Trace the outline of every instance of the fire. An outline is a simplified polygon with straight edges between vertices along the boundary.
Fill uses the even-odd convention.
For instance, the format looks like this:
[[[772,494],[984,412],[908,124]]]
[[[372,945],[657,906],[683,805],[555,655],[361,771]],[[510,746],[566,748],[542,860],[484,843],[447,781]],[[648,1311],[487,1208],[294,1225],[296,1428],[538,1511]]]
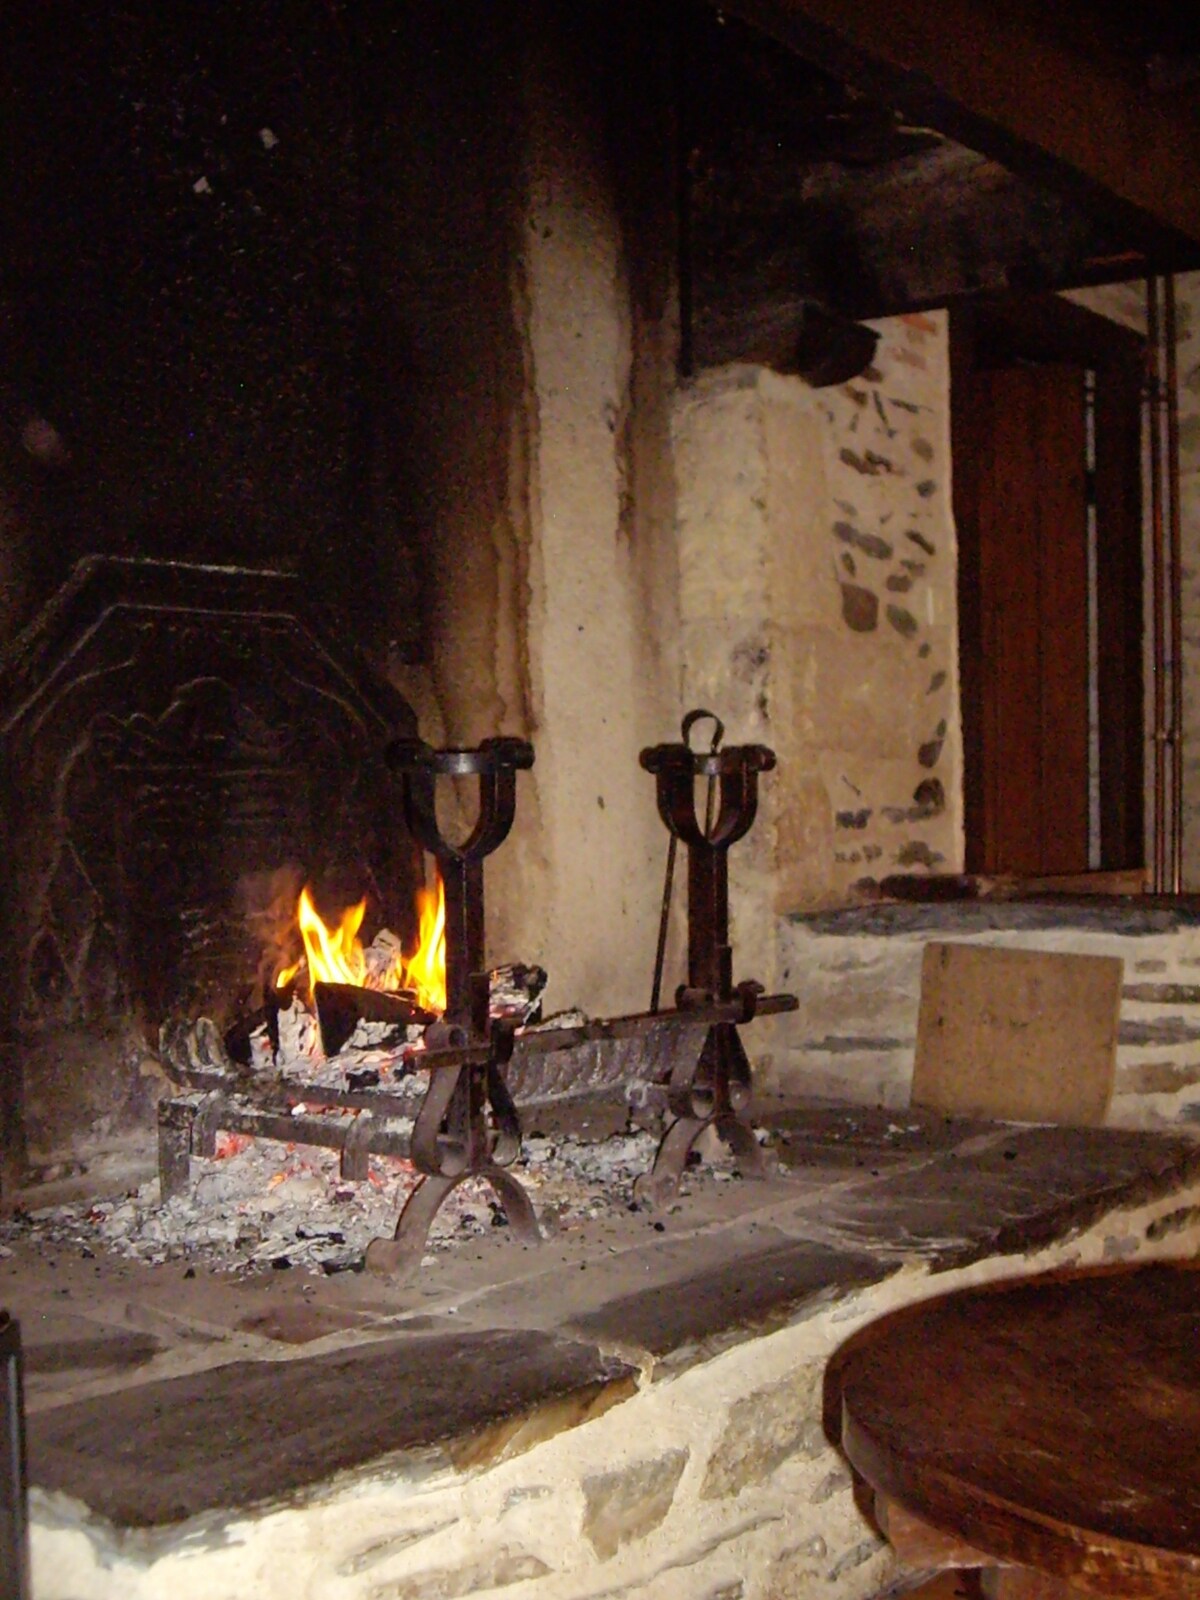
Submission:
[[[309,989],[317,982],[330,982],[364,986],[366,977],[365,955],[358,934],[366,908],[366,899],[342,912],[339,926],[335,931],[328,928],[319,914],[306,887],[301,894],[296,915],[305,948],[304,960],[280,972],[276,979],[276,987],[285,987],[296,975],[302,965],[306,965]]]
[[[442,1015],[446,1007],[446,958],[444,889],[440,876],[435,890],[419,889],[417,896],[419,918],[418,947],[411,959],[401,958],[401,980],[398,986],[415,992],[417,1003],[425,1009]]]
[[[280,971],[275,980],[277,989],[286,987],[305,966],[309,991],[318,982],[335,983],[393,991],[413,991],[419,1007],[441,1014],[445,1009],[445,901],[440,877],[435,890],[418,890],[419,929],[417,950],[408,958],[399,953],[383,968],[371,964],[358,936],[366,908],[365,899],[341,912],[337,927],[328,927],[317,911],[307,886],[301,893],[297,911],[297,921],[306,951],[303,960]]]

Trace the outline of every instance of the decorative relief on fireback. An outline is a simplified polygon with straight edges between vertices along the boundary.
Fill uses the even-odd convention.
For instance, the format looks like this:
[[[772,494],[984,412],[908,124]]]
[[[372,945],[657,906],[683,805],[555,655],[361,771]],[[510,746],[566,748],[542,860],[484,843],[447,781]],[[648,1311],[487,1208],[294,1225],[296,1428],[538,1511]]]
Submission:
[[[271,911],[260,903],[264,883],[293,898],[303,876],[327,869],[347,834],[353,841],[348,877],[367,878],[362,842],[372,836],[368,817],[355,817],[355,770],[343,726],[336,749],[314,688],[284,675],[281,662],[276,673],[238,685],[213,676],[181,684],[159,716],[100,717],[94,727],[93,760],[106,771],[119,798],[112,893],[121,899],[129,946],[126,966],[138,990],[135,997],[154,1018],[173,1010],[202,1008],[226,1015],[251,1002],[250,990],[262,977],[252,915]],[[360,755],[368,756],[366,730],[357,725]]]
[[[366,895],[369,919],[410,937],[420,857],[402,822],[383,751],[392,736],[417,732],[412,708],[330,626],[299,578],[279,573],[92,557],[0,662],[0,832],[6,843],[0,910],[0,969],[16,976],[0,988],[0,1168],[18,1170],[27,1147],[50,1152],[149,1111],[139,1067],[166,1016],[208,1014],[221,1024],[252,1003],[286,956],[299,888],[309,880],[343,905]]]
[[[366,895],[375,914],[407,933],[415,862],[381,758],[391,730],[411,724],[411,713],[398,696],[377,711],[354,678],[287,612],[165,609],[129,613],[103,649],[93,639],[67,656],[72,670],[25,717],[24,737],[11,746],[35,790],[51,802],[43,819],[21,818],[29,849],[15,877],[22,882],[21,1016],[25,1024],[103,1024],[131,1006],[153,1031],[164,1015],[205,1011],[221,1020],[254,1003],[288,949],[299,887],[313,879],[350,899]],[[220,586],[210,568],[198,581]]]
[[[115,936],[105,917],[103,897],[81,860],[73,840],[64,837],[55,857],[53,871],[42,902],[44,910],[30,942],[25,966],[26,986],[21,1009],[26,1019],[37,1018],[67,1025],[113,1015],[125,999]]]

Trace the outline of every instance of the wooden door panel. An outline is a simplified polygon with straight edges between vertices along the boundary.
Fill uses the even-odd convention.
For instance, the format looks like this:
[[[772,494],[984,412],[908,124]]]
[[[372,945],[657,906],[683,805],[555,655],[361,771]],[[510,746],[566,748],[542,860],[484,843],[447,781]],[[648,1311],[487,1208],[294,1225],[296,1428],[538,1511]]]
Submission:
[[[1021,375],[1037,378],[1030,402],[1037,432],[1035,466],[1038,481],[1039,595],[1042,700],[1040,721],[1042,814],[1041,870],[1049,874],[1087,871],[1089,864],[1089,672],[1085,373],[1067,367],[1045,367]]]
[[[1101,868],[1108,870],[1145,865],[1143,785],[1143,666],[1141,454],[1141,375],[1137,367],[1126,364],[1096,373],[1096,480],[1098,633],[1101,643],[1098,666],[1098,691],[1100,719]]]
[[[984,769],[982,871],[1023,875],[1084,871],[1088,864],[1087,584],[1084,383],[1077,368],[1011,368],[972,375],[965,400],[975,415],[978,570],[982,656],[979,677]]]
[[[964,752],[963,794],[967,872],[1030,875],[1085,872],[1097,844],[1099,868],[1111,870],[1143,866],[1141,396],[1146,341],[1138,335],[1057,296],[983,296],[952,308],[950,322],[953,497],[959,540],[960,677]],[[1087,595],[1087,485],[1084,478],[1087,372],[1095,383],[1095,594]],[[1099,703],[1098,771],[1089,773],[1087,623],[1089,602],[1095,611],[1099,649],[1094,668]],[[1089,838],[1089,782],[1099,786],[1099,838]]]
[[[1013,464],[1027,462],[1031,448],[1029,418],[1020,396],[990,374],[981,379],[980,409],[986,421],[980,466],[980,576],[982,595],[982,684],[985,763],[985,872],[1032,872],[1040,842],[1040,684],[1036,585],[1028,582],[1037,565],[1035,490],[1032,472],[1013,469]]]

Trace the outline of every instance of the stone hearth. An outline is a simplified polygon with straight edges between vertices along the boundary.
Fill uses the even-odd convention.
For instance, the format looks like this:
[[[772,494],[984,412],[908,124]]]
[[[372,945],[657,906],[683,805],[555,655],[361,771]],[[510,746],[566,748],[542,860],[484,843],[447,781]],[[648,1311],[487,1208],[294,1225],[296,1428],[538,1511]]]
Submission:
[[[0,1266],[1,1298],[21,1319],[26,1345],[35,1600],[258,1600],[287,1594],[342,1600],[423,1600],[497,1591],[548,1600],[606,1596],[766,1600],[795,1595],[878,1596],[895,1576],[888,1550],[857,1508],[848,1471],[824,1432],[822,1378],[829,1354],[861,1324],[895,1305],[965,1283],[1075,1264],[1194,1253],[1200,1240],[1200,1145],[1177,1135],[953,1122],[917,1111],[777,1104],[760,1107],[783,1157],[779,1174],[761,1185],[699,1176],[665,1214],[622,1208],[552,1235],[540,1250],[524,1249],[499,1229],[440,1256],[403,1290],[348,1271],[322,1279],[275,1271],[237,1280],[175,1261],[158,1266],[20,1244]]]

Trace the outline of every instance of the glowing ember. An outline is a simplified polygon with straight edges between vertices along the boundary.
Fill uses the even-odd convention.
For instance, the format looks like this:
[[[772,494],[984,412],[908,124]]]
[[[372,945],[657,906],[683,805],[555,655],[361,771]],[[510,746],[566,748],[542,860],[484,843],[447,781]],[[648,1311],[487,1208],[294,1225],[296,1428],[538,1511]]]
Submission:
[[[418,890],[419,933],[417,949],[409,958],[398,952],[383,964],[371,961],[358,936],[365,912],[365,899],[341,912],[337,927],[328,927],[316,909],[308,887],[301,892],[296,919],[304,942],[305,956],[301,961],[280,971],[275,980],[277,988],[284,989],[304,967],[310,995],[316,982],[345,984],[388,991],[413,991],[418,1006],[441,1014],[445,1009],[445,910],[444,893],[440,878],[435,890]]]

